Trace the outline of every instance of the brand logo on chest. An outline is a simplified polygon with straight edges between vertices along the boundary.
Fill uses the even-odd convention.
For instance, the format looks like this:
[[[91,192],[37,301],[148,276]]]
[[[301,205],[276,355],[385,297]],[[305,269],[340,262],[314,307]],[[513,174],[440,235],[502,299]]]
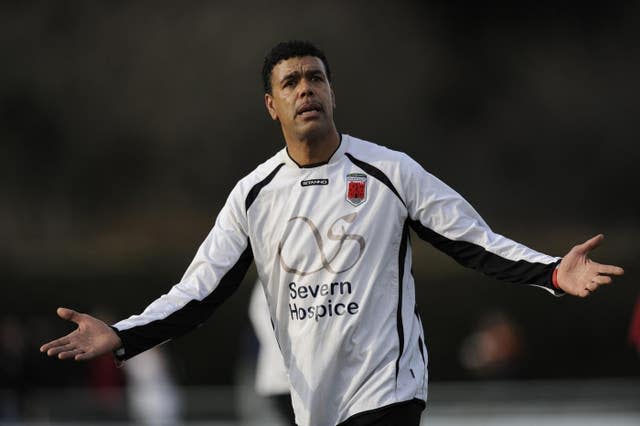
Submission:
[[[303,187],[319,185],[325,186],[323,185],[328,185],[329,181],[328,179],[324,178],[320,179],[313,179],[305,180],[301,181],[301,186]]]
[[[347,185],[346,194],[346,199],[351,205],[356,206],[360,205],[366,200],[367,192],[367,175],[360,173],[351,173],[346,176]]]

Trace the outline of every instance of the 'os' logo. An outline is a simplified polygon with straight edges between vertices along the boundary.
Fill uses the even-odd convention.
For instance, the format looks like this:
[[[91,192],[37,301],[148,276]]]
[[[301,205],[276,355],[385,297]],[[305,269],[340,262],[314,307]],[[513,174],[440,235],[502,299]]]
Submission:
[[[327,259],[324,251],[323,240],[318,229],[311,219],[303,216],[298,216],[290,218],[288,222],[283,237],[278,246],[278,257],[281,265],[284,271],[302,276],[314,274],[324,269],[332,273],[339,273],[344,272],[352,268],[360,259],[364,251],[365,245],[365,240],[363,236],[355,234],[335,233],[334,228],[339,222],[343,221],[351,224],[357,217],[357,213],[352,213],[336,219],[327,231],[327,239],[340,242],[332,257]],[[282,255],[283,246],[291,234],[294,222],[302,221],[310,228],[318,250],[322,264],[319,268],[312,270],[300,270],[288,265]],[[346,240],[351,240],[355,242],[359,245],[359,249],[357,257],[351,264],[339,270],[335,270],[332,266],[332,264],[341,251]]]

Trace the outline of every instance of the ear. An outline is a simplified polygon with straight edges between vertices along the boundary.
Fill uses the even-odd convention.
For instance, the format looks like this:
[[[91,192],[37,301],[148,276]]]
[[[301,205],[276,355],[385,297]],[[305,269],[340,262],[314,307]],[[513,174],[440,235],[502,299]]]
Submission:
[[[337,108],[336,107],[336,99],[335,94],[333,88],[331,88],[332,102],[333,109]]]
[[[277,121],[278,119],[277,113],[274,107],[273,102],[273,97],[269,93],[265,93],[264,97],[265,103],[265,105],[267,109],[269,114],[274,121]]]

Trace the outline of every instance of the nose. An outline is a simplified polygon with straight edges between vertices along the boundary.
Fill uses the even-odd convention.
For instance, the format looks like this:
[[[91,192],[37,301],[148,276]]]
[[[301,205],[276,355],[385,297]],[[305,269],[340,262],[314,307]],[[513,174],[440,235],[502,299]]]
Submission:
[[[304,97],[312,95],[313,93],[312,87],[309,81],[305,78],[304,78],[300,80],[299,89],[299,97]]]

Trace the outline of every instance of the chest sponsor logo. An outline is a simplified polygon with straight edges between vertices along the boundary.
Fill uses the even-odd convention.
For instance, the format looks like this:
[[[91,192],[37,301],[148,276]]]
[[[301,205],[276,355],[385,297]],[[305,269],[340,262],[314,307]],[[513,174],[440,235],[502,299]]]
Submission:
[[[305,180],[301,181],[301,186],[304,187],[318,185],[328,185],[329,181],[328,179],[311,179],[309,180]]]
[[[349,234],[344,231],[344,223],[350,224],[354,222],[358,213],[351,213],[335,220],[326,232],[326,239],[338,242],[337,246],[329,256],[325,253],[324,240],[320,232],[315,224],[310,218],[302,216],[293,217],[289,219],[283,236],[278,246],[278,250],[277,255],[281,266],[284,271],[301,276],[311,275],[320,271],[325,270],[332,273],[341,273],[347,271],[355,266],[362,256],[366,245],[364,237],[357,234]],[[320,260],[321,264],[320,266],[305,268],[296,265],[292,265],[283,257],[283,251],[289,238],[292,237],[292,230],[298,223],[303,223],[312,237],[316,247],[316,252],[305,253],[305,256]],[[346,263],[334,262],[343,250],[345,244],[350,245],[357,244],[358,253],[354,260]],[[298,227],[298,230],[293,237],[299,240],[306,238],[306,235],[300,235],[301,231]],[[338,263],[339,267],[334,267],[333,263]],[[314,262],[316,266],[318,262]]]
[[[347,184],[346,195],[346,199],[351,205],[356,206],[360,205],[366,200],[367,192],[367,175],[360,173],[351,173],[346,176]]]

